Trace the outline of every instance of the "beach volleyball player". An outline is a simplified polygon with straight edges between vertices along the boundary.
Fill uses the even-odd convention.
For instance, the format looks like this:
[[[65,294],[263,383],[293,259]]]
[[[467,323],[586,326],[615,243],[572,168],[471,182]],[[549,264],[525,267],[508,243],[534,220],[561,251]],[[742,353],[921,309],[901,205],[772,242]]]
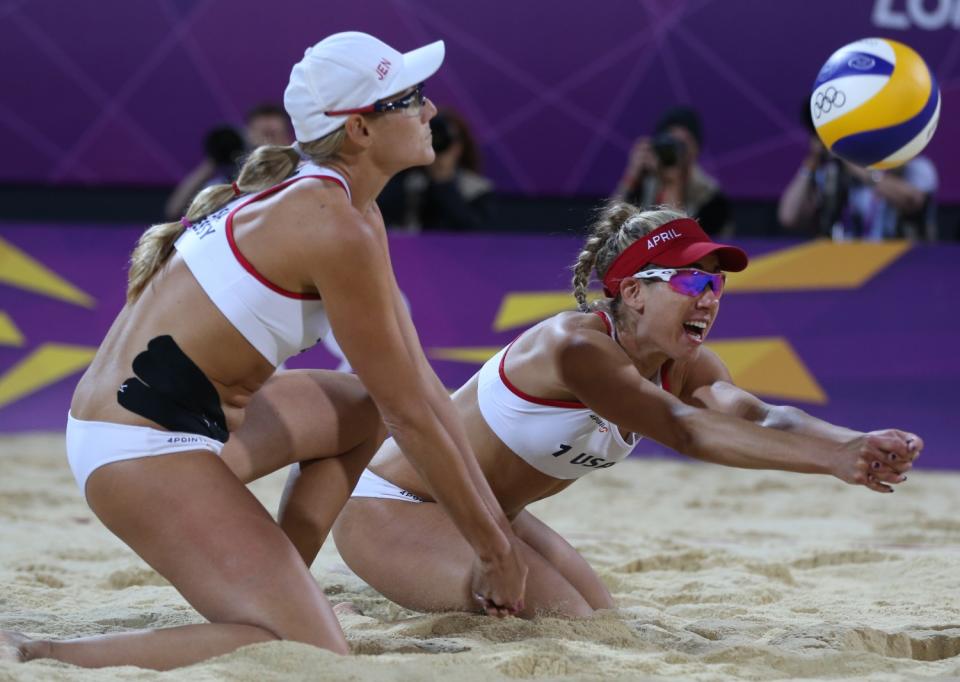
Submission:
[[[522,601],[525,573],[512,530],[480,472],[450,398],[426,361],[392,273],[384,225],[374,200],[393,173],[433,161],[429,121],[437,110],[422,93],[423,81],[438,69],[445,53],[442,41],[402,54],[367,34],[342,32],[315,44],[293,69],[284,99],[300,144],[296,147],[261,147],[246,161],[235,184],[210,187],[195,198],[183,221],[155,226],[144,233],[132,257],[127,301],[75,391],[67,429],[67,456],[82,492],[101,521],[180,591],[210,623],[73,640],[31,640],[5,632],[0,647],[8,658],[52,658],[87,667],[127,665],[165,669],[189,664],[256,642],[279,639],[300,641],[346,654],[348,647],[333,611],[291,542],[243,483],[297,461],[310,460],[301,479],[313,486],[316,533],[328,530],[383,436],[381,416],[476,552],[468,578],[483,607],[499,616],[518,610]],[[282,361],[322,338],[330,325],[358,376],[322,371],[273,372]]]
[[[768,405],[732,383],[727,367],[703,344],[718,316],[725,272],[745,269],[748,259],[741,250],[712,242],[695,221],[671,210],[641,211],[630,204],[613,202],[600,213],[575,265],[574,290],[581,311],[561,313],[530,328],[483,366],[453,397],[482,470],[512,523],[529,570],[524,616],[545,612],[581,617],[614,605],[610,593],[589,565],[563,538],[525,509],[534,501],[559,493],[585,474],[605,469],[609,477],[642,437],[650,438],[696,458],[729,466],[827,474],[878,492],[891,492],[924,445],[917,435],[893,429],[863,433],[826,423],[792,407]],[[433,483],[425,481],[401,454],[403,444],[388,439],[374,459],[335,524],[334,535],[339,552],[353,571],[386,597],[407,608],[422,611],[475,609],[468,579],[472,552],[435,500]],[[310,535],[311,511],[322,498],[304,485],[280,512],[284,526],[299,529],[292,539],[308,563],[312,561],[325,531],[322,514],[317,533]],[[591,311],[585,303],[591,269],[603,283],[606,297]],[[603,522],[603,509],[583,510]]]

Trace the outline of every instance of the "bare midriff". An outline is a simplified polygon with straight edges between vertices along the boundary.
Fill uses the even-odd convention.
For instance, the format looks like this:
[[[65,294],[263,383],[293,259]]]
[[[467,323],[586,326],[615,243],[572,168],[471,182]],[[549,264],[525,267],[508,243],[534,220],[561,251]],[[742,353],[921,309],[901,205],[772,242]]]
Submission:
[[[148,426],[160,428],[157,424],[125,409],[117,401],[117,391],[122,383],[133,376],[132,363],[137,354],[145,350],[149,341],[157,336],[170,335],[185,354],[200,368],[219,393],[228,430],[235,431],[242,422],[245,408],[254,394],[276,369],[253,347],[211,302],[175,252],[135,302],[125,306],[113,324],[90,365],[81,379],[74,394],[70,409],[75,419]],[[216,344],[209,343],[210,338],[218,340]]]

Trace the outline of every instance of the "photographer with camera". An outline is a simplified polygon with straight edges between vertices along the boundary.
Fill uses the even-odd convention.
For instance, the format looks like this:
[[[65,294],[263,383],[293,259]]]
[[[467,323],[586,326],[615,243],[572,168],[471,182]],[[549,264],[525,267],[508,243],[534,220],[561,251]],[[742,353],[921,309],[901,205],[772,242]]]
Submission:
[[[378,202],[387,224],[392,227],[403,228],[414,232],[431,229],[456,231],[480,229],[491,222],[493,183],[481,174],[478,151],[464,119],[450,109],[442,109],[430,122],[435,161],[428,166],[411,169],[395,177],[379,196]]]
[[[197,193],[207,187],[218,184],[228,184],[235,180],[242,158],[258,147],[266,145],[289,145],[292,140],[290,122],[282,108],[273,104],[260,104],[248,111],[245,118],[245,126],[242,132],[229,125],[222,125],[207,131],[204,140],[204,158],[192,171],[179,182],[166,203],[164,211],[168,220],[177,220],[182,216]]]
[[[705,173],[698,163],[698,159],[703,140],[700,116],[691,107],[677,107],[667,111],[657,123],[653,138],[638,138],[631,151],[627,166],[612,198],[626,201],[642,208],[658,205],[674,207],[695,218],[706,232],[711,235],[731,231],[729,203],[715,179]]]
[[[809,148],[806,157],[794,177],[782,193],[778,206],[778,220],[785,229],[813,236],[825,236],[837,240],[855,238],[876,240],[894,238],[933,239],[937,237],[934,197],[938,184],[936,168],[928,158],[919,155],[902,166],[885,171],[865,169],[847,162],[831,154],[817,137],[808,104],[804,101],[801,116],[810,134]]]

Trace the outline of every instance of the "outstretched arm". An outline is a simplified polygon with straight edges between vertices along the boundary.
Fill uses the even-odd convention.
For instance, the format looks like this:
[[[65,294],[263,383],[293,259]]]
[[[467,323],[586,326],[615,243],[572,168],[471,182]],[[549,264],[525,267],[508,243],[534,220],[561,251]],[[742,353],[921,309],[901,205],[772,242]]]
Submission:
[[[772,405],[765,402],[734,384],[729,371],[717,355],[707,348],[703,348],[695,362],[689,365],[683,378],[680,399],[689,404],[714,410],[751,421],[762,426],[842,443],[865,434],[818,419],[795,407]]]
[[[882,482],[895,483],[903,480],[902,474],[911,468],[912,460],[922,451],[923,441],[914,434],[892,429],[867,433],[840,426],[815,417],[796,407],[785,405],[771,405],[735,385],[727,368],[715,353],[704,347],[695,362],[687,368],[680,399],[687,403],[746,419],[764,427],[816,438],[843,445],[859,444],[868,451],[881,450],[881,461],[871,461],[868,476]],[[906,459],[883,448],[887,438],[893,438],[904,442],[911,455]]]
[[[824,434],[771,428],[764,424],[771,411],[762,401],[730,399],[730,394],[708,406],[700,392],[699,406],[686,403],[639,376],[634,366],[618,346],[602,333],[590,330],[571,334],[560,354],[561,373],[567,386],[586,404],[613,423],[649,437],[678,451],[703,460],[736,467],[776,469],[806,473],[829,473],[849,483],[861,484],[879,492],[893,491],[883,482],[896,483],[903,479],[901,469],[915,457],[922,443],[916,440],[913,451],[901,431],[862,435],[847,441],[829,439]]]

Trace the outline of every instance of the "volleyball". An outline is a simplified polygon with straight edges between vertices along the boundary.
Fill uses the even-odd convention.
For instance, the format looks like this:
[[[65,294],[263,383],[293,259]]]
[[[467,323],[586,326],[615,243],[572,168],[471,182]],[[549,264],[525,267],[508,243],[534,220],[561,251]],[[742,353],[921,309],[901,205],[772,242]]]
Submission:
[[[920,55],[906,44],[884,38],[870,38],[851,43],[834,52],[821,69],[816,79],[810,101],[812,119],[819,138],[831,152],[857,165],[875,169],[891,168],[905,163],[922,151],[934,134],[940,113],[940,93],[935,77]]]

